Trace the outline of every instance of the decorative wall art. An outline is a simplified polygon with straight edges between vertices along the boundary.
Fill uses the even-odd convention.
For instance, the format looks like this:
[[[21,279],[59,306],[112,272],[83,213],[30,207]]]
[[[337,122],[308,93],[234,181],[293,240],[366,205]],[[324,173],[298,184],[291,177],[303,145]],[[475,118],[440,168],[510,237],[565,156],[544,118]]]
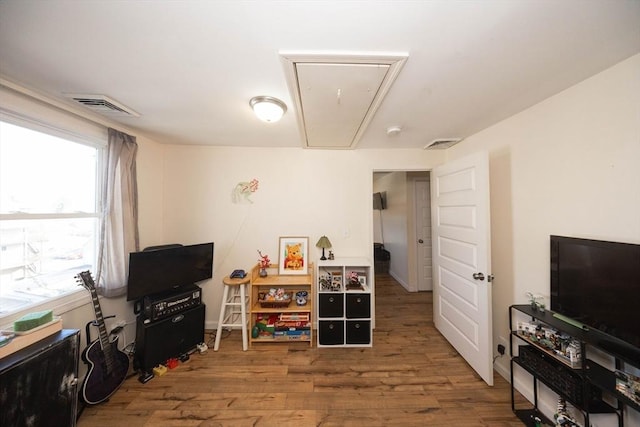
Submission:
[[[304,275],[308,274],[308,237],[280,237],[279,244],[279,274],[284,275]]]
[[[237,204],[248,203],[254,203],[250,198],[251,195],[258,190],[259,181],[255,178],[250,181],[246,182],[239,182],[234,188],[232,194],[232,199],[233,203]]]

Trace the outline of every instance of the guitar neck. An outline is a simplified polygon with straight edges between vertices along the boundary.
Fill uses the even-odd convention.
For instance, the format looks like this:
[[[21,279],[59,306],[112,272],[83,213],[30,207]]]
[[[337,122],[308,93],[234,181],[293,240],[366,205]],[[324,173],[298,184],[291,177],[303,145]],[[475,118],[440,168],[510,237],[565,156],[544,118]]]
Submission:
[[[107,370],[110,372],[114,362],[112,347],[110,344],[108,333],[107,333],[103,316],[98,296],[96,289],[93,286],[90,290],[97,324],[99,332],[99,337],[102,349],[105,356],[105,361],[107,366]]]

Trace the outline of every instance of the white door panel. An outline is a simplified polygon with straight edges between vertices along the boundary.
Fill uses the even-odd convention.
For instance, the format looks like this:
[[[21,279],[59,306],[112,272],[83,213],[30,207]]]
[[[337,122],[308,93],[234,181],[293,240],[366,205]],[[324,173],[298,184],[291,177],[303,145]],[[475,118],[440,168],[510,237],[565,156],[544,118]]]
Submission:
[[[491,300],[490,269],[489,189],[488,170],[488,154],[483,152],[437,167],[432,173],[432,206],[434,285],[434,322],[437,328],[488,384],[493,386]],[[483,273],[484,280],[474,279],[474,273]]]
[[[436,185],[436,195],[439,196],[456,194],[456,193],[460,194],[466,190],[474,190],[476,186],[476,181],[473,167],[466,168],[463,168],[441,176]]]
[[[432,255],[431,230],[431,215],[429,182],[425,180],[416,180],[415,185],[416,217],[416,239],[417,281],[417,291],[431,291],[433,287]]]
[[[444,237],[439,237],[439,254],[443,259],[443,261],[448,261],[454,263],[461,264],[474,270],[477,270],[478,266],[478,262],[477,245],[455,239]]]
[[[466,304],[468,309],[477,310],[478,308],[478,296],[477,287],[472,284],[468,281],[451,271],[441,267],[440,271],[441,285],[441,292],[449,292],[450,294],[447,299],[450,299],[454,297],[458,298],[460,302]]]
[[[470,206],[448,206],[444,207],[440,207],[438,213],[438,222],[440,226],[444,226],[460,228],[462,232],[466,229],[473,230],[477,228],[477,217],[475,208]]]
[[[467,344],[471,346],[476,347],[475,343],[478,343],[478,328],[476,323],[453,305],[448,303],[448,299],[442,299],[440,308],[441,312],[440,314],[445,321],[449,323],[449,326],[460,334],[459,338],[467,338]]]

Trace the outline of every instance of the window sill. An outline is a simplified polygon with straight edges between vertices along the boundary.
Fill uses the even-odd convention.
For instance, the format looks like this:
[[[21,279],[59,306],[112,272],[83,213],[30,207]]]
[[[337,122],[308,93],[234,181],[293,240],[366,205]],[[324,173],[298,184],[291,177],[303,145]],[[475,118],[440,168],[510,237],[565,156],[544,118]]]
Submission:
[[[7,315],[0,317],[0,325],[5,325],[0,329],[9,329],[13,327],[13,322],[28,313],[33,312],[47,310],[53,310],[53,314],[56,316],[60,316],[70,311],[82,306],[90,303],[90,299],[88,299],[88,295],[84,289],[78,289],[58,297],[50,298],[44,301],[27,306],[20,310]]]

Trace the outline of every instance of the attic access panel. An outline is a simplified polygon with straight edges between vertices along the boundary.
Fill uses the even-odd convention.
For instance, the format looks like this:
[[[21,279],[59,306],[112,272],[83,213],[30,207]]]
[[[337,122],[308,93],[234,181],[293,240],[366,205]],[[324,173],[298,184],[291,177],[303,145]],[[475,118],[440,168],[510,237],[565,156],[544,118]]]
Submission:
[[[371,64],[297,64],[296,66],[307,146],[314,148],[324,147],[329,148],[342,148],[351,146],[389,69],[389,65]]]
[[[292,54],[282,53],[292,98],[296,105],[296,112],[304,147],[311,148],[348,149],[355,147],[364,132],[407,58],[405,54],[393,55],[355,54],[332,55],[318,54]]]

